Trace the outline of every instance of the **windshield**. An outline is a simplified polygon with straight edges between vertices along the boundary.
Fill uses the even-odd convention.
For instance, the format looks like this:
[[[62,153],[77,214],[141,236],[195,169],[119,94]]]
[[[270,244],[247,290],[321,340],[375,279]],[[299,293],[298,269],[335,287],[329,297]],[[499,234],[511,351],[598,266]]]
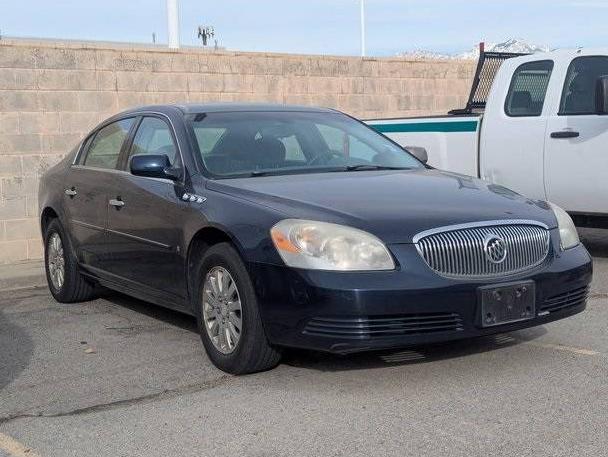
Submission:
[[[374,169],[401,169],[424,168],[420,162],[396,144],[364,125],[340,113],[295,112],[227,112],[188,115],[187,120],[191,127],[204,165],[208,172],[219,178],[314,172],[351,171]]]

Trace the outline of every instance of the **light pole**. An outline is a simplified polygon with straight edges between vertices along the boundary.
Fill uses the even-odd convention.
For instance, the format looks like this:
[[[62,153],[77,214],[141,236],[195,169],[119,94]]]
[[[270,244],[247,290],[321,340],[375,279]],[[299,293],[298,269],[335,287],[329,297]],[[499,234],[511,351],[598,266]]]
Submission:
[[[361,57],[365,57],[366,53],[365,30],[365,0],[360,0],[360,22],[361,44]]]
[[[179,35],[179,17],[178,0],[166,0],[167,7],[168,39],[168,44],[169,48],[180,48]]]

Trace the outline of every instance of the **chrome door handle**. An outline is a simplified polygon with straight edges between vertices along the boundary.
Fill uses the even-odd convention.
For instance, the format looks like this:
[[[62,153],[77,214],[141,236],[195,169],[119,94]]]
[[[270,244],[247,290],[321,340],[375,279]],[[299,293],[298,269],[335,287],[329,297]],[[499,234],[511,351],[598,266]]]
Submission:
[[[125,202],[121,200],[117,199],[113,199],[109,200],[109,202],[110,205],[115,207],[118,208],[125,206]]]
[[[76,196],[77,194],[77,190],[76,192],[75,188],[70,188],[72,189],[65,189],[65,195],[72,197]]]

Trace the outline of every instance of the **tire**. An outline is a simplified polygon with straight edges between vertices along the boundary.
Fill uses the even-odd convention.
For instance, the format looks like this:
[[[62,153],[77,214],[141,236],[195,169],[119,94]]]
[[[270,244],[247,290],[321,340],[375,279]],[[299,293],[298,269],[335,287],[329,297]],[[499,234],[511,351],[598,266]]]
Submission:
[[[58,219],[53,219],[49,224],[44,235],[45,249],[45,268],[47,280],[50,292],[57,301],[63,303],[69,303],[86,301],[93,298],[96,290],[95,284],[81,274],[66,233]],[[56,243],[57,237],[60,241],[61,250],[63,261],[57,259],[52,243]],[[63,264],[63,280],[59,283],[53,272]]]
[[[279,363],[281,356],[279,349],[271,346],[265,334],[253,285],[245,266],[238,253],[229,243],[219,243],[209,248],[194,269],[195,279],[194,290],[196,295],[193,300],[199,333],[208,356],[216,367],[228,373],[238,375],[252,373],[271,369]],[[234,283],[236,291],[225,295],[213,293],[213,277],[217,286],[224,280],[229,284]],[[226,336],[222,340],[220,336],[221,326],[225,325],[226,331],[230,337]],[[240,315],[241,331],[236,332],[237,326],[232,324]],[[208,327],[219,329],[217,337],[211,337],[215,330],[208,330]],[[214,299],[213,295],[225,296],[229,299]],[[240,313],[236,309],[235,302],[240,301]],[[234,347],[230,348],[229,340],[233,340]],[[225,324],[220,324],[222,319],[226,320]],[[222,317],[220,309],[226,314]]]

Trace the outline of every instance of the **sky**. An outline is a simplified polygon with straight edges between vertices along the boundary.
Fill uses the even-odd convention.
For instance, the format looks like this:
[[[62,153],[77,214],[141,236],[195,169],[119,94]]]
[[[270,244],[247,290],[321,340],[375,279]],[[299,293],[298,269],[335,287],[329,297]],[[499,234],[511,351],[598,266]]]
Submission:
[[[467,51],[481,41],[500,42],[513,37],[553,48],[608,45],[608,0],[366,0],[367,54],[381,56],[419,49],[447,53]],[[356,55],[360,52],[359,0],[180,0],[180,36],[182,45],[201,46],[196,35],[197,25],[211,25],[215,28],[219,45],[232,50],[282,52],[313,54]],[[151,43],[154,32],[158,43],[167,43],[166,0],[0,0],[0,34],[4,36],[53,38]]]

